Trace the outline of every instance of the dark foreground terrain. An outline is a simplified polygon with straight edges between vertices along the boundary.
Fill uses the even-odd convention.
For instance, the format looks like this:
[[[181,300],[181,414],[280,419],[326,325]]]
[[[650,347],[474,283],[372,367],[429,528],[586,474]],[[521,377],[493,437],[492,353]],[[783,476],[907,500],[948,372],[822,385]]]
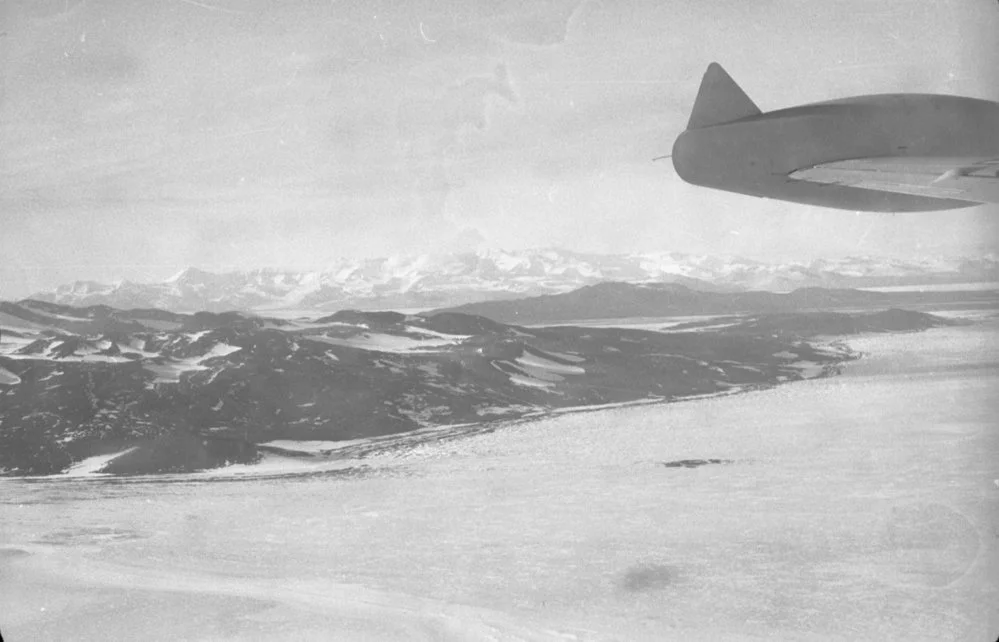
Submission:
[[[664,640],[994,640],[999,620],[999,556],[994,555],[999,499],[995,420],[999,399],[999,318],[976,315],[974,324],[907,333],[870,333],[844,339],[864,357],[843,365],[842,374],[743,394],[543,416],[470,428],[475,438],[427,441],[404,451],[326,462],[267,456],[259,465],[180,475],[108,477],[96,482],[65,477],[0,479],[0,577],[0,625],[8,640],[360,640],[481,641],[491,640],[660,642]],[[441,431],[428,430],[364,441],[405,441]],[[270,467],[283,475],[262,479],[252,470]],[[312,469],[336,469],[336,475],[299,475]]]
[[[104,306],[77,308],[34,301],[0,304],[0,471],[7,476],[57,474],[90,457],[121,453],[94,471],[123,474],[190,471],[256,461],[274,440],[338,441],[402,433],[426,427],[503,420],[555,409],[649,399],[666,400],[759,387],[826,374],[856,355],[840,345],[805,341],[809,336],[857,332],[918,330],[949,322],[923,313],[898,311],[850,316],[831,313],[767,315],[738,320],[710,332],[704,326],[666,333],[616,328],[551,327],[526,329],[456,312],[419,316],[388,312],[342,312],[310,322],[294,322],[228,313],[175,314],[158,310],[118,310]]]

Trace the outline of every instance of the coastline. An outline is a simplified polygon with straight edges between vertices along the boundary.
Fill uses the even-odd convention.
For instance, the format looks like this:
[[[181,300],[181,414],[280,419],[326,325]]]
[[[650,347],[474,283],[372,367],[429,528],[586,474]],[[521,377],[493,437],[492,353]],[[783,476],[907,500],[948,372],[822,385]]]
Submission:
[[[69,481],[75,482],[140,483],[199,481],[226,481],[274,479],[288,477],[361,474],[406,458],[409,452],[437,443],[470,438],[518,425],[561,416],[637,407],[686,403],[765,391],[779,386],[840,375],[843,365],[863,356],[855,351],[840,336],[826,339],[807,341],[813,349],[832,348],[842,357],[839,361],[802,367],[800,380],[777,375],[770,381],[736,385],[714,392],[671,397],[653,397],[601,404],[560,407],[531,411],[519,416],[475,422],[429,426],[403,433],[327,443],[331,446],[314,454],[309,451],[259,444],[255,445],[261,453],[261,460],[252,464],[239,464],[184,473],[159,473],[122,475],[99,472],[100,467],[120,455],[127,454],[131,449],[110,455],[97,456],[77,463],[67,472],[44,475],[31,475],[0,477],[0,482],[7,480],[22,480],[29,483]]]
[[[81,632],[76,639],[99,639],[87,620],[98,613],[118,631],[149,632],[149,608],[191,613],[199,635],[251,640],[266,625],[273,639],[293,639],[321,629],[367,631],[373,639],[417,639],[429,626],[444,639],[484,639],[483,616],[496,631],[513,631],[527,639],[552,640],[573,631],[581,640],[838,636],[868,639],[978,639],[997,614],[996,559],[988,549],[999,501],[991,481],[999,476],[993,453],[997,323],[860,339],[868,358],[850,363],[842,375],[691,403],[663,403],[535,418],[472,438],[424,444],[408,458],[372,458],[364,474],[258,479],[258,483],[220,484],[188,477],[182,484],[156,478],[136,484],[9,484],[11,503],[0,504],[4,549],[17,550],[4,563],[23,590],[5,597],[11,626],[40,633]],[[288,590],[303,596],[346,592],[344,604],[376,594],[400,596],[418,611],[363,612],[289,598]],[[725,465],[667,469],[665,461],[718,458],[731,462]],[[220,579],[247,590],[212,591]]]

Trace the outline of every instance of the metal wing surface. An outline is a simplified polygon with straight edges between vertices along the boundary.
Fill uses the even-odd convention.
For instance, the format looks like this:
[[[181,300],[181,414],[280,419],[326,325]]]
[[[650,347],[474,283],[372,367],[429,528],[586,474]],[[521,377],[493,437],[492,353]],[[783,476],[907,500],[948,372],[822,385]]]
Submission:
[[[963,200],[972,203],[999,203],[999,158],[934,158],[912,157],[869,157],[829,162],[794,171],[788,177],[794,180],[829,185],[842,185],[888,192],[945,199]]]

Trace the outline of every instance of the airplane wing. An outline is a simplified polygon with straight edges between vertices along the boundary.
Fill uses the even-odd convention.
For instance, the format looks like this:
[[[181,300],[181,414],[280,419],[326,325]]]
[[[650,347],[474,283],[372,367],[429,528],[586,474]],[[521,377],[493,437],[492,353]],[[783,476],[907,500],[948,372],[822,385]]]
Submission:
[[[836,161],[817,165],[792,172],[789,177],[794,180],[827,185],[842,185],[888,192],[945,199],[963,200],[973,203],[999,203],[999,158],[962,158],[872,157]]]

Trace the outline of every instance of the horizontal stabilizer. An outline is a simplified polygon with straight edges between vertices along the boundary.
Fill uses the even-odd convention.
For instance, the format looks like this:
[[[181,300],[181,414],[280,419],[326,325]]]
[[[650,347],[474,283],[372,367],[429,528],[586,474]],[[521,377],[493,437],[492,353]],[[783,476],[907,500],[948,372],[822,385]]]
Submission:
[[[701,128],[729,122],[743,118],[760,114],[762,112],[718,63],[711,63],[704,74],[687,127],[688,130]]]

